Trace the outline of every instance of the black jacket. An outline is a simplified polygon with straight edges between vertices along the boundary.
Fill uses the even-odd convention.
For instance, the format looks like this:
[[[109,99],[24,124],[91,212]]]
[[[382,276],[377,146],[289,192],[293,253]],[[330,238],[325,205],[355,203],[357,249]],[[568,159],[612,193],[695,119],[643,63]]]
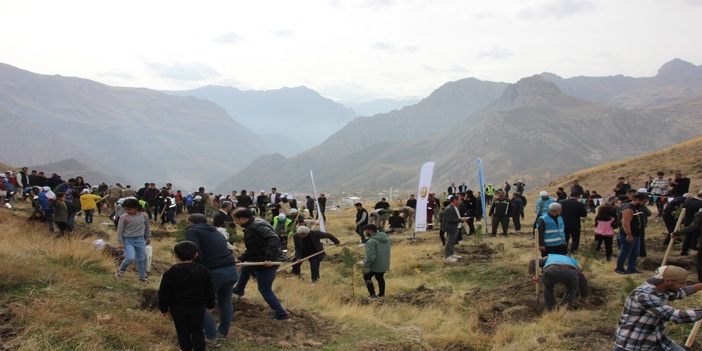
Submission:
[[[702,208],[702,200],[698,198],[692,198],[685,200],[684,205],[685,211],[686,209],[685,216],[683,222],[684,226],[689,226],[693,222],[695,214]]]
[[[225,227],[233,228],[235,225],[231,217],[228,213],[224,213],[221,209],[214,215],[213,220],[213,225],[216,227],[220,227],[227,228]]]
[[[244,242],[246,249],[237,259],[242,262],[249,261],[253,262],[274,261],[282,261],[284,257],[279,237],[275,232],[270,224],[264,220],[259,218],[253,218],[243,225],[244,231]]]
[[[223,235],[217,231],[213,225],[205,223],[200,223],[187,227],[185,233],[185,239],[194,242],[198,247],[198,257],[194,258],[194,262],[199,263],[211,270],[235,266],[235,261],[233,256],[227,247],[227,242]]]
[[[337,238],[330,234],[322,231],[313,230],[309,232],[309,237],[314,247],[313,251],[316,253],[324,250],[321,241],[322,238],[328,239],[332,241],[336,245],[340,244],[340,242]],[[298,234],[295,234],[293,237],[295,248],[295,260],[303,258],[303,252],[302,247],[304,239],[300,238]],[[317,256],[321,262],[326,255],[325,253],[322,253]]]
[[[563,220],[565,229],[576,229],[581,228],[581,224],[580,217],[587,217],[587,210],[582,202],[577,199],[573,198],[568,198],[568,199],[559,201],[562,207],[561,216]]]
[[[511,217],[513,212],[512,205],[510,201],[505,199],[506,200],[494,200],[490,208],[488,216],[492,216],[494,215],[498,217]]]
[[[215,295],[212,278],[208,270],[198,263],[180,263],[173,266],[163,274],[158,293],[159,301],[158,299],[159,308],[162,313],[166,313],[174,306],[183,306],[181,305],[194,306],[203,305],[209,309],[215,308]]]

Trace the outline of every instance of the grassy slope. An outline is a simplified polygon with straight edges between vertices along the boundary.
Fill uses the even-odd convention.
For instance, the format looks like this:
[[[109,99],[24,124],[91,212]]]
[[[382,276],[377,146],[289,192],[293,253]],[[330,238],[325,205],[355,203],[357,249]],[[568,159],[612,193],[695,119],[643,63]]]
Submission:
[[[575,179],[580,179],[580,184],[586,189],[596,190],[604,196],[611,194],[618,177],[624,176],[633,188],[642,188],[650,175],[656,178],[656,172],[661,170],[666,173],[665,178],[674,177],[675,171],[680,171],[687,177],[691,179],[690,191],[694,193],[702,189],[702,150],[702,135],[674,146],[658,151],[633,158],[609,163],[572,173],[553,181],[549,185],[553,187],[563,186],[567,190]]]

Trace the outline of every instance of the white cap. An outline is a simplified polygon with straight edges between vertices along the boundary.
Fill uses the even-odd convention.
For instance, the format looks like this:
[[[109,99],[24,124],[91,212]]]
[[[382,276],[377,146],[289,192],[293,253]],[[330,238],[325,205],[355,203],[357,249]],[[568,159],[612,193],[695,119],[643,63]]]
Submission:
[[[280,213],[278,216],[279,219],[286,219],[286,215],[284,213]]]
[[[541,197],[547,196],[546,197],[549,195],[547,191],[541,191],[539,194],[540,198]]]
[[[648,193],[648,190],[645,188],[641,188],[636,192],[641,193]]]
[[[198,195],[193,199],[197,200],[201,200],[202,198],[202,196]]]
[[[297,209],[293,208],[290,210],[290,213],[296,213],[299,211]]]
[[[49,191],[51,190],[50,187],[46,186],[42,187],[42,190],[45,191]]]
[[[83,189],[81,193],[86,194],[84,193],[89,193],[89,190],[87,189]]]

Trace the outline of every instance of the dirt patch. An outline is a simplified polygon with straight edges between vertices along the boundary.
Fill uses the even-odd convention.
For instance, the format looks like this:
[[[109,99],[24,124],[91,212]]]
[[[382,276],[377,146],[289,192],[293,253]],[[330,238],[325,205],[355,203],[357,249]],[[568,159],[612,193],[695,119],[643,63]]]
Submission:
[[[0,308],[0,349],[5,350],[17,350],[22,346],[24,342],[22,338],[19,334],[24,328],[22,327],[17,327],[12,325],[12,320],[14,317],[9,307],[4,306]]]
[[[414,290],[404,293],[387,297],[378,301],[382,304],[386,303],[407,304],[415,306],[426,306],[430,304],[441,304],[444,299],[452,294],[454,292],[449,288],[429,288],[423,285],[421,285]]]
[[[616,329],[615,327],[608,327],[600,326],[602,327],[590,328],[585,328],[577,329],[564,333],[563,337],[568,339],[573,344],[578,345],[581,350],[598,350],[606,348],[611,349]]]
[[[157,239],[168,238],[172,236],[170,235],[176,233],[174,232],[169,232],[168,230],[160,229],[154,229],[152,226],[151,235],[152,233],[152,238]]]
[[[140,309],[152,311],[158,310],[158,290],[154,289],[144,289],[140,291]]]
[[[460,245],[455,247],[454,249],[457,254],[464,256],[471,256],[474,260],[465,260],[468,261],[473,261],[482,259],[484,260],[497,253],[497,250],[492,248],[486,243],[481,243],[477,245]]]
[[[263,345],[277,345],[283,348],[290,348],[308,346],[319,348],[328,343],[333,342],[340,333],[335,331],[339,329],[332,322],[302,310],[287,310],[294,317],[289,321],[275,321],[268,318],[274,312],[267,306],[251,303],[243,299],[233,301],[234,309],[234,321],[231,333],[242,340]]]
[[[533,243],[527,243],[517,242],[513,242],[512,246],[514,247],[512,248],[523,249],[534,249],[535,247]]]
[[[689,271],[696,271],[696,265],[694,256],[690,257],[669,257],[666,264],[669,265],[673,265],[681,267]],[[638,266],[640,269],[654,271],[661,265],[663,257],[648,257],[644,258],[639,261]]]
[[[174,263],[170,262],[163,261],[157,260],[153,260],[152,263],[150,275],[160,275],[162,276],[166,271],[172,267]]]

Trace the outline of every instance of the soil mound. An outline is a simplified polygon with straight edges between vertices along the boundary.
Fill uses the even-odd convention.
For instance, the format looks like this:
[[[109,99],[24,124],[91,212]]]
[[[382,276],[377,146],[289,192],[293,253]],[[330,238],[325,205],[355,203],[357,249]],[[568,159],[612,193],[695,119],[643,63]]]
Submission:
[[[289,321],[277,321],[269,319],[269,315],[273,314],[272,310],[267,306],[250,303],[244,299],[233,300],[234,308],[234,318],[237,322],[232,325],[232,333],[244,340],[262,345],[276,345],[282,348],[294,348],[306,346],[319,348],[328,343],[334,341],[337,336],[341,334],[338,327],[330,321],[302,310],[287,310],[294,317]]]

